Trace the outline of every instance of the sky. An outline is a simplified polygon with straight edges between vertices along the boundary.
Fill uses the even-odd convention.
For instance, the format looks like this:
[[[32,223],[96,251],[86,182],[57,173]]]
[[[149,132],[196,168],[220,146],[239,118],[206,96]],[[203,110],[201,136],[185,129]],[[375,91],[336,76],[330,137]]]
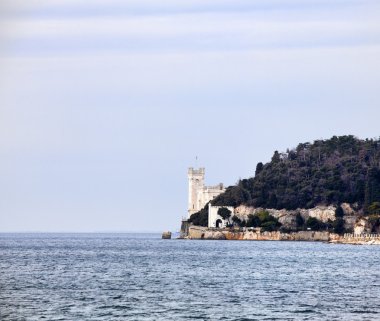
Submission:
[[[0,232],[123,232],[179,230],[181,219],[187,212],[187,167],[206,167],[206,183],[232,185],[242,178],[253,177],[257,162],[268,162],[275,150],[284,151],[300,143],[348,134],[363,138],[380,137],[380,2],[376,0],[183,0],[179,1],[127,0],[48,0],[2,0],[0,6]]]

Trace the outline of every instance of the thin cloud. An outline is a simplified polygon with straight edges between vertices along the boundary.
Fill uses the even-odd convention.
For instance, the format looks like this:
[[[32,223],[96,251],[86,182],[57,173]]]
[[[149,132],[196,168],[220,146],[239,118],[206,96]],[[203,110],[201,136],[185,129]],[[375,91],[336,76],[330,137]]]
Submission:
[[[3,40],[13,44],[14,54],[56,54],[60,52],[76,54],[83,52],[111,51],[154,52],[165,52],[211,50],[222,50],[220,51],[306,47],[379,45],[380,39],[380,22],[376,20],[356,20],[346,21],[342,19],[306,20],[301,17],[297,20],[269,18],[250,14],[187,14],[186,15],[122,18],[109,18],[101,17],[81,19],[71,18],[58,20],[52,19],[13,19],[7,20],[2,23],[3,30],[8,30],[3,36]]]
[[[53,17],[57,18],[71,16],[82,17],[112,15],[112,16],[125,15],[155,15],[184,13],[241,12],[264,11],[273,11],[284,10],[288,11],[327,10],[342,10],[352,7],[357,8],[377,5],[377,1],[373,0],[365,0],[361,1],[349,0],[310,0],[306,1],[302,0],[238,0],[234,1],[224,0],[185,0],[181,1],[167,0],[162,1],[146,0],[132,0],[128,1],[116,0],[111,1],[93,0],[90,2],[82,0],[58,0],[54,1],[44,0],[31,0],[27,2],[20,0],[14,0],[3,3],[3,8],[9,10],[1,10],[15,16],[24,16],[32,14],[37,17]]]

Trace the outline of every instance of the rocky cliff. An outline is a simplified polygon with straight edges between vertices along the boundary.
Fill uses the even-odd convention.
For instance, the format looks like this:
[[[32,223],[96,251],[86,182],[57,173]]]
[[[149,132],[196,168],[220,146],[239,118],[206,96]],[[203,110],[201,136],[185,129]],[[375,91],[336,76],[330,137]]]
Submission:
[[[290,210],[280,209],[282,210],[272,209],[256,208],[243,205],[236,207],[233,214],[243,220],[247,221],[249,215],[254,215],[264,210],[268,211],[270,215],[271,215],[278,219],[282,226],[291,229],[296,229],[296,217],[299,213],[306,222],[309,217],[313,217],[325,223],[334,221],[336,219],[335,215],[336,207],[332,205],[328,206],[319,206],[309,209],[302,209]],[[345,228],[349,230],[353,230],[358,219],[362,214],[362,210],[357,210],[355,204],[342,203],[341,206],[344,213]]]

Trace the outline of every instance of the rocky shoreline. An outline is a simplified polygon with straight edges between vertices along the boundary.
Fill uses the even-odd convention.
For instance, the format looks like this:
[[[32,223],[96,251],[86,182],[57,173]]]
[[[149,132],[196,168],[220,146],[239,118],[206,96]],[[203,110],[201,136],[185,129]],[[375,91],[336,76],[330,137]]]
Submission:
[[[373,245],[380,245],[380,234],[348,234],[341,235],[329,232],[313,231],[303,231],[287,233],[282,233],[278,231],[270,232],[262,232],[258,229],[251,228],[239,229],[227,228],[223,229],[209,228],[198,226],[189,226],[185,235],[182,235],[182,238],[187,239],[212,240],[245,240],[268,241],[310,241],[325,242],[339,244]]]

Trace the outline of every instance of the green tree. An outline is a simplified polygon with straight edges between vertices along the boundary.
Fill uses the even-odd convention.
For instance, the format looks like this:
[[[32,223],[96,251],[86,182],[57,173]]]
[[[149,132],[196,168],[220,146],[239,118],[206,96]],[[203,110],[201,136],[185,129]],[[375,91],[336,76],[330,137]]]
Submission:
[[[302,229],[304,227],[305,221],[299,212],[298,214],[297,212],[296,219],[296,225],[298,229]]]
[[[368,213],[371,214],[380,214],[380,202],[373,202],[368,208]]]
[[[318,231],[326,228],[326,225],[321,221],[314,217],[309,217],[306,222],[306,226],[312,230],[314,231]]]
[[[337,217],[335,221],[333,223],[333,229],[335,233],[340,234],[344,233],[345,232],[344,223],[344,219],[341,217]]]
[[[254,215],[252,215],[252,214],[248,216],[247,227],[261,227],[262,231],[274,231],[281,227],[281,223],[279,223],[277,219],[271,215],[270,215],[268,211],[263,210]]]
[[[380,214],[372,214],[368,216],[368,220],[369,222],[372,226],[371,232],[376,233],[378,233],[380,229]]]
[[[225,220],[230,218],[232,212],[227,208],[225,207],[221,207],[220,209],[219,207],[217,214],[223,218]]]
[[[262,162],[259,162],[256,167],[255,173],[255,177],[256,176],[262,171],[264,166]]]
[[[192,223],[194,225],[198,226],[202,226],[207,227],[208,225],[208,203],[204,208],[200,210],[200,211],[193,214],[191,216],[188,220],[188,222]]]
[[[254,215],[250,214],[249,216],[248,214],[248,219],[246,223],[246,226],[249,227],[256,227],[260,226],[260,220],[258,216],[256,215]]]
[[[367,210],[370,205],[375,202],[380,202],[380,169],[376,167],[373,167],[368,170],[366,181],[365,194],[365,205]]]
[[[276,231],[279,223],[276,221],[268,221],[261,224],[261,230],[264,231],[273,232],[271,231]]]
[[[233,217],[232,215],[232,220],[234,224],[238,226],[242,226],[242,221],[238,216],[234,215]]]
[[[335,211],[335,217],[338,218],[342,218],[344,216],[344,212],[342,207],[340,206],[338,206]]]
[[[273,163],[277,163],[280,162],[280,156],[278,151],[275,151],[273,157],[272,156],[272,161]]]

